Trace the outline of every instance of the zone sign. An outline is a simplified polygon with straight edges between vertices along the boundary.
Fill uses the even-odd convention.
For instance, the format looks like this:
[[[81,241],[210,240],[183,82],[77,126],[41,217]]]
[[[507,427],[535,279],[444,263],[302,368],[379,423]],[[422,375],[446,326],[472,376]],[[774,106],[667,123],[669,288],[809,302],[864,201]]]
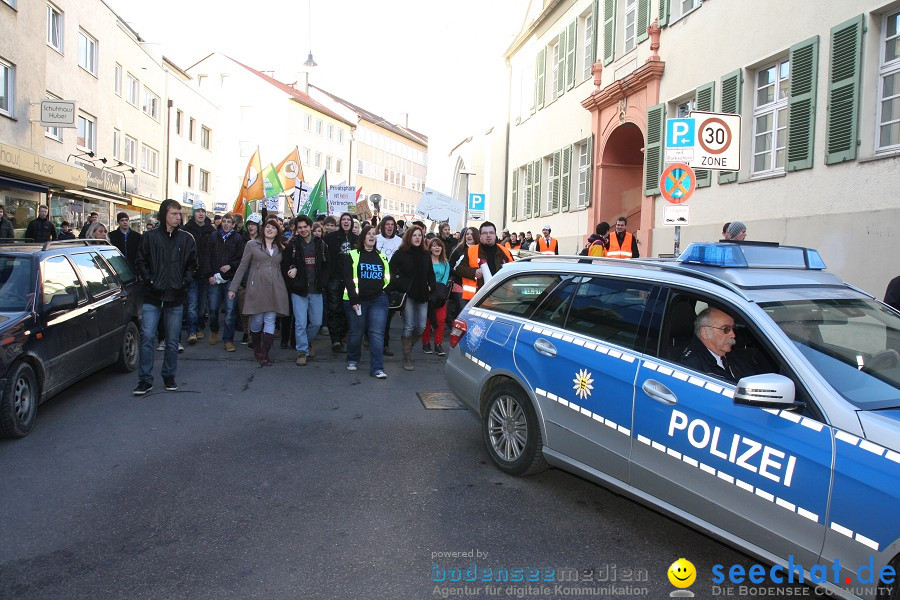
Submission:
[[[679,148],[679,157],[694,169],[732,171],[740,170],[740,148],[741,116],[736,114],[700,112],[694,111],[688,119],[672,119],[667,123],[666,142],[667,154],[672,152],[672,148]]]

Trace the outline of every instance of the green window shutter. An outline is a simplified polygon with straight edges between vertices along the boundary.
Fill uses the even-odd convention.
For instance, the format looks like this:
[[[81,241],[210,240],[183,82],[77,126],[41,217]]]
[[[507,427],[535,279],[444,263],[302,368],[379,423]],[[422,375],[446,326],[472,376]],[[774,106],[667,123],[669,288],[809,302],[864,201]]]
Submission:
[[[538,53],[536,58],[535,75],[535,108],[533,112],[543,107],[545,100],[545,90],[546,48],[542,48]]]
[[[639,43],[649,38],[648,29],[650,22],[650,18],[649,20],[651,0],[638,0],[636,24],[637,30],[637,36],[636,41]]]
[[[560,182],[561,189],[560,200],[561,210],[566,213],[570,210],[571,184],[571,171],[572,153],[573,147],[570,145],[562,149],[562,162]]]
[[[587,139],[588,149],[588,168],[586,202],[585,207],[591,207],[593,176],[594,172],[593,163],[593,136]]]
[[[663,161],[663,140],[665,125],[665,103],[661,103],[647,109],[647,135],[645,157],[644,196],[660,194],[659,183]]]
[[[557,44],[556,79],[554,83],[556,92],[555,97],[561,96],[565,93],[567,48],[566,39],[566,30],[564,29],[559,33]]]
[[[819,38],[816,36],[790,47],[789,56],[791,73],[788,105],[787,150],[786,171],[792,171],[811,168],[813,164],[813,156],[817,81],[817,63]]]
[[[539,159],[533,162],[533,169],[534,173],[533,182],[532,209],[532,217],[539,217],[541,213],[541,186],[542,164],[542,159]]]
[[[743,71],[739,69],[722,77],[721,82],[721,112],[733,114],[741,114]],[[718,181],[719,185],[736,182],[739,175],[737,171],[727,172],[723,171],[718,173]]]
[[[695,110],[702,111],[710,112],[714,111],[715,82],[714,81],[697,88],[695,92]],[[709,170],[703,170],[699,169],[695,171],[697,182],[696,188],[707,187],[711,185],[711,174]]]
[[[670,0],[659,0],[659,8],[658,25],[661,27],[668,25],[669,13],[669,8]]]
[[[557,151],[552,155],[553,159],[551,182],[551,213],[559,213],[561,186],[560,178],[562,163],[561,151]]]
[[[514,169],[512,173],[512,220],[517,222],[518,208],[518,189],[519,169]]]
[[[615,53],[615,18],[616,0],[604,0],[604,16],[603,39],[603,45],[604,49],[603,56],[603,64],[604,66],[613,61]]]
[[[575,20],[568,26],[567,37],[566,62],[566,89],[571,89],[574,87],[576,78],[576,34],[577,20]]]
[[[832,164],[855,159],[857,155],[860,84],[863,34],[864,30],[864,15],[860,15],[831,29],[831,50],[829,74],[828,103],[828,113],[826,121],[826,164]]]
[[[530,218],[531,214],[532,193],[533,183],[533,164],[529,162],[526,166],[525,191],[524,214],[524,218],[526,219]]]

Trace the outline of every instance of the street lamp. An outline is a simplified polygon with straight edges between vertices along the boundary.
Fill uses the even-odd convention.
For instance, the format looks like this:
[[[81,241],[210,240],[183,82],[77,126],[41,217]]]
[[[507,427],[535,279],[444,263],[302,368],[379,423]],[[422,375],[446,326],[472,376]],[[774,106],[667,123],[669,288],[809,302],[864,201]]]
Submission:
[[[310,48],[307,60],[302,64],[309,68],[318,66],[313,57],[311,50],[311,0],[309,0],[308,3],[308,36],[309,44]]]
[[[465,175],[466,177],[465,182],[464,213],[464,217],[463,230],[468,226],[469,188],[469,180],[471,175],[476,175],[476,172],[466,171],[460,171],[458,175]]]

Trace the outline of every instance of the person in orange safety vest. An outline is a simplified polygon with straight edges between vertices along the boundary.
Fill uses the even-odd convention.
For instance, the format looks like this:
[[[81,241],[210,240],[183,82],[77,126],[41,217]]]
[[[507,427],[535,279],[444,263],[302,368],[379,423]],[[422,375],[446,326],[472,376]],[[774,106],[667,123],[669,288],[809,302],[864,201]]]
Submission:
[[[472,298],[484,282],[484,276],[481,267],[485,263],[493,276],[504,264],[513,262],[513,257],[508,249],[497,244],[496,228],[493,223],[486,221],[479,227],[479,235],[480,243],[467,248],[466,260],[462,261],[455,269],[457,275],[461,278],[462,292],[462,298],[465,302]]]
[[[623,216],[617,219],[615,227],[615,233],[609,236],[609,247],[606,254],[607,257],[624,259],[639,258],[638,244],[636,238],[630,233],[626,231],[627,219]]]
[[[545,225],[542,230],[542,236],[537,239],[537,246],[536,244],[537,251],[543,254],[551,254],[558,255],[558,241],[554,238],[550,237],[551,229],[548,225]]]

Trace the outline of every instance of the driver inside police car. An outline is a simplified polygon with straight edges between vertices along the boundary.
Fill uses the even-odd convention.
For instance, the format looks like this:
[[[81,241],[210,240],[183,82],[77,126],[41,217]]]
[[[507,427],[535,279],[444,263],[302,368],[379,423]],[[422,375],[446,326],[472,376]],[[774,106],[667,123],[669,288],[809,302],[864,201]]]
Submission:
[[[678,360],[682,365],[700,372],[710,374],[735,383],[743,377],[756,374],[752,366],[739,357],[729,356],[736,343],[735,321],[727,312],[709,306],[698,314],[694,324],[694,336]]]

